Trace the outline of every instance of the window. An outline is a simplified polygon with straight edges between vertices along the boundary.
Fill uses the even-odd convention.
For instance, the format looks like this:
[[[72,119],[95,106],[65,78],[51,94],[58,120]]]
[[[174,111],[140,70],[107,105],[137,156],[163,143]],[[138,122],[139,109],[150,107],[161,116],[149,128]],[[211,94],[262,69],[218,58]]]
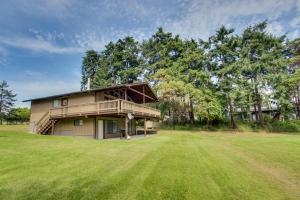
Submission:
[[[56,100],[53,101],[53,106],[54,108],[58,108],[60,105],[60,101],[56,99]]]
[[[75,120],[74,121],[74,126],[82,126],[83,124],[83,120],[81,119],[77,119]]]
[[[135,130],[136,132],[135,127],[135,120],[129,120],[128,123],[128,128],[129,134],[135,134]]]
[[[117,132],[117,121],[109,120],[107,122],[107,128],[108,134],[116,134]]]
[[[66,98],[62,98],[61,101],[61,106],[67,106],[68,104],[68,99]]]

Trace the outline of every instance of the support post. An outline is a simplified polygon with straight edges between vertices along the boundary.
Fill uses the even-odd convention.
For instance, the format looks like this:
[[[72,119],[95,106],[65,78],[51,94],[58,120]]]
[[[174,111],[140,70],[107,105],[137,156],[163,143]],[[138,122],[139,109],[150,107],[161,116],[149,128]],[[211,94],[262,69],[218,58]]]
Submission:
[[[95,117],[94,120],[94,139],[98,139],[98,135],[97,126],[97,117]]]
[[[127,93],[127,88],[125,88],[125,100],[127,101],[128,100]]]
[[[125,138],[128,139],[128,118],[129,117],[125,116]]]
[[[54,121],[52,119],[51,124],[51,135],[54,135]]]
[[[148,135],[146,133],[146,117],[144,117],[144,136]]]
[[[143,104],[145,104],[145,85],[143,85]]]

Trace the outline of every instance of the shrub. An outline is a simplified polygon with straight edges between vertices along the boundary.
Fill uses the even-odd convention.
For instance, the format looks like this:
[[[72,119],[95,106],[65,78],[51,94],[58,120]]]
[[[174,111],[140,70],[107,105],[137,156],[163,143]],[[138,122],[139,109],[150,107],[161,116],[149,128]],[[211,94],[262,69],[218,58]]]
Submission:
[[[300,121],[296,121],[297,120],[293,121],[275,121],[268,124],[267,125],[266,127],[268,131],[273,132],[300,132]]]
[[[260,128],[259,124],[256,122],[242,121],[238,121],[237,124],[238,128],[237,131],[248,132],[257,132],[261,131],[276,132],[288,132],[295,133],[299,132],[300,134],[300,120],[294,120],[292,121],[277,121],[269,122],[265,121],[265,126],[264,128]],[[230,122],[228,121],[223,121],[218,123],[204,124],[200,122],[198,122],[194,124],[184,124],[178,125],[162,124],[160,125],[161,129],[167,129],[184,130],[215,131],[233,131],[230,127]]]

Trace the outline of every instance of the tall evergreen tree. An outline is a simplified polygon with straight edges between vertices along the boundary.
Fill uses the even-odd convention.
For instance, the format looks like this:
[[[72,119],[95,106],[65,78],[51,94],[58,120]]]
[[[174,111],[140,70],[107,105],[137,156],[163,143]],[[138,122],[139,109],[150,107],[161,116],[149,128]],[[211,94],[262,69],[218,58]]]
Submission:
[[[15,96],[16,98],[16,94],[13,93],[12,90],[9,90],[9,86],[6,81],[2,81],[1,83],[0,81],[0,124],[4,123],[3,122],[4,117],[7,112],[9,112],[9,111],[14,104],[15,100],[16,102]]]
[[[209,56],[211,60],[211,66],[212,74],[216,77],[218,90],[220,92],[220,96],[225,98],[225,103],[224,108],[229,111],[231,126],[233,129],[237,129],[236,121],[234,115],[234,109],[233,100],[235,99],[236,89],[238,84],[239,76],[237,63],[238,57],[238,46],[239,38],[232,35],[234,33],[234,29],[228,29],[223,25],[219,30],[217,30],[216,34],[209,38],[209,42],[210,46]]]
[[[139,55],[140,53],[138,43],[134,38],[130,37],[125,37],[124,39],[120,39],[115,43],[111,42],[107,45],[102,53],[103,55],[103,64],[108,67],[108,73],[110,74],[110,78],[113,80],[113,84],[120,84],[131,83],[137,81],[141,73],[140,60]]]
[[[257,109],[259,124],[260,126],[264,126],[264,122],[262,110],[262,98],[265,93],[268,89],[268,81],[270,81],[270,76],[274,76],[277,73],[281,73],[284,66],[284,54],[283,47],[284,37],[277,37],[273,35],[266,32],[267,22],[264,22],[251,26],[245,29],[242,35],[241,48],[241,64],[243,76],[251,83],[252,87],[252,91],[254,102],[255,102],[254,107],[255,111]]]
[[[87,84],[88,78],[92,79],[91,80],[91,84],[93,84],[95,74],[99,68],[99,56],[97,52],[93,50],[88,50],[83,58],[82,67],[82,73],[81,86],[81,90],[84,90]],[[90,86],[93,87],[93,85]]]
[[[179,56],[179,52],[178,49],[173,45],[175,44],[170,45],[175,39],[176,38],[172,35],[173,34],[168,32],[164,32],[163,28],[161,26],[153,36],[147,40],[143,41],[142,45],[141,46],[141,51],[143,59],[144,71],[144,78],[155,83],[157,82],[151,77],[160,69],[165,69],[171,66],[172,64],[172,60],[174,61]],[[176,39],[178,43],[179,41],[179,37],[177,35]]]
[[[220,106],[216,98],[212,89],[212,82],[209,74],[206,68],[206,64],[207,60],[205,56],[205,51],[195,40],[183,40],[176,36],[173,40],[169,40],[167,46],[174,51],[170,56],[169,54],[169,66],[160,69],[152,75],[154,81],[156,81],[155,88],[159,93],[163,103],[161,104],[165,107],[167,101],[169,105],[169,114],[173,122],[178,123],[184,123],[186,122],[193,123],[195,114],[199,120],[209,122],[221,118]]]
[[[108,64],[102,52],[99,56],[99,67],[96,72],[94,78],[92,82],[92,88],[101,88],[108,87],[112,85],[113,85],[114,81],[112,77],[112,73],[110,73],[110,69]]]
[[[290,95],[292,98],[291,100],[294,105],[295,109],[295,112],[297,119],[300,119],[300,38],[296,38],[288,43],[289,57],[289,74],[291,75],[288,81],[289,86],[291,90],[290,91]]]

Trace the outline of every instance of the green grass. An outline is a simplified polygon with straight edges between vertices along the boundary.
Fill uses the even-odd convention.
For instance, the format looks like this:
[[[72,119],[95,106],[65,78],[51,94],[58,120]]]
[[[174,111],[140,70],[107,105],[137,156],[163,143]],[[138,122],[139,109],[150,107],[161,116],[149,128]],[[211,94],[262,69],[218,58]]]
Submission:
[[[129,141],[111,140],[101,141],[68,137],[43,136],[26,133],[26,126],[1,126],[0,131],[0,199],[152,199],[239,199],[300,199],[300,135],[267,134],[255,133],[224,133],[177,131],[162,130],[159,134]]]

